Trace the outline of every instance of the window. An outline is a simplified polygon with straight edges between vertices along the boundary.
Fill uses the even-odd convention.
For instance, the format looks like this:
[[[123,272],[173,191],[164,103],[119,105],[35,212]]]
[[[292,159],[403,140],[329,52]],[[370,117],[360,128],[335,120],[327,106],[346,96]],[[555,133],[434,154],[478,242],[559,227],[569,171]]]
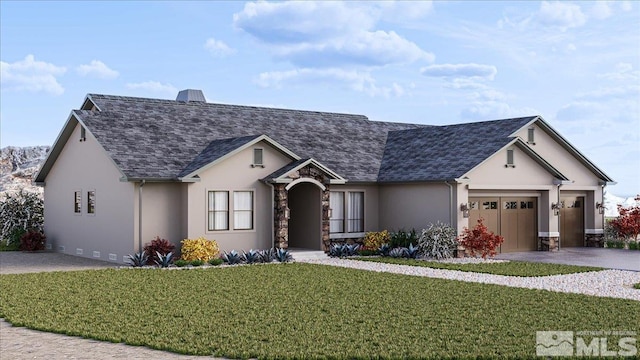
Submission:
[[[349,192],[349,200],[347,210],[347,232],[353,233],[356,232],[364,232],[364,192]]]
[[[86,129],[83,127],[81,127],[80,130],[80,139],[79,141],[81,142],[86,141]]]
[[[235,191],[234,194],[234,229],[243,230],[248,230],[253,229],[253,191]]]
[[[75,191],[74,194],[74,213],[77,214],[81,214],[82,212],[82,192],[80,191]]]
[[[517,205],[517,201],[505,201],[504,204],[504,209],[509,210],[514,210],[518,209]]]
[[[529,128],[528,130],[528,134],[527,143],[533,145],[535,145],[535,128]]]
[[[330,192],[330,207],[331,211],[330,224],[330,233],[357,233],[364,232],[364,192]]]
[[[87,192],[88,196],[87,197],[87,213],[90,214],[95,214],[95,190],[92,190]]]
[[[252,167],[264,167],[263,158],[263,149],[261,148],[257,148],[253,149],[253,162]]]
[[[225,230],[229,229],[228,223],[229,215],[228,203],[229,205],[229,195],[228,191],[208,191],[208,231]]]
[[[514,162],[514,150],[512,149],[508,149],[507,152],[507,164],[504,166],[509,167],[515,167]]]
[[[345,212],[344,203],[344,192],[330,192],[330,207],[331,211],[330,222],[330,233],[344,233],[344,216]]]

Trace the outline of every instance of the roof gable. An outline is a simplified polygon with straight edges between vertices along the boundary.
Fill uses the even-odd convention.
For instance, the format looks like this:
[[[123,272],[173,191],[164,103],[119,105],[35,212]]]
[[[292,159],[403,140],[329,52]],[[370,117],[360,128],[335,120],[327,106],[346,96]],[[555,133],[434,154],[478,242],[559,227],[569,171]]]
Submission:
[[[292,174],[307,166],[312,166],[316,168],[329,178],[331,183],[336,184],[343,184],[348,181],[311,157],[305,159],[300,159],[289,164],[288,164],[262,179],[263,181],[271,183],[288,183],[293,181]]]
[[[519,118],[433,127],[390,132],[388,138],[384,155],[378,176],[378,182],[412,182],[453,180],[459,178],[505,146],[514,140],[509,136],[536,117]]]
[[[253,135],[243,137],[215,140],[211,141],[207,147],[184,169],[181,172],[178,176],[179,179],[192,178],[200,173],[213,166],[217,163],[261,141],[265,141],[278,150],[294,160],[300,159],[298,156],[265,135]]]

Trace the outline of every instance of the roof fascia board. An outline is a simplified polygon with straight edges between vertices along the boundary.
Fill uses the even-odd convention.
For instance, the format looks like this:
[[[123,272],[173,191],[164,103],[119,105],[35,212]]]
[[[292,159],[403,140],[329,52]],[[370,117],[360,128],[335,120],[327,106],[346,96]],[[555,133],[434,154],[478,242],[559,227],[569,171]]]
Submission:
[[[79,121],[72,110],[62,129],[58,135],[38,172],[34,178],[34,182],[44,184],[47,175],[59,155],[73,132],[73,130],[78,122]]]
[[[85,105],[89,102],[99,111],[102,111],[96,102],[92,99],[91,94],[87,94],[83,103],[81,107],[81,109],[85,109]]]
[[[559,133],[541,117],[537,117],[536,121],[540,127],[559,143],[564,148],[568,151],[575,157],[585,166],[590,170],[602,180],[606,182],[613,182],[613,180],[594,164],[575,147]]]
[[[295,161],[302,159],[297,155],[277,142],[266,135],[261,135],[250,141],[231,151],[217,159],[203,166],[189,174],[183,177],[181,177],[177,180],[183,181],[187,183],[189,178],[193,178],[203,172],[209,169],[219,163],[256,144],[261,141],[265,141],[266,142],[276,149],[287,155]]]

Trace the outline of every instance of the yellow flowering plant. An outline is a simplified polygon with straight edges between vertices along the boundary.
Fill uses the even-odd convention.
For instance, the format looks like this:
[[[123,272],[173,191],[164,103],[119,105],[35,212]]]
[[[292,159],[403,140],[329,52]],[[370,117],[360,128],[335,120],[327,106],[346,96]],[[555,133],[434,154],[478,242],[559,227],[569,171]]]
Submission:
[[[181,259],[187,261],[200,260],[206,262],[219,256],[219,248],[215,240],[209,240],[203,237],[200,237],[196,239],[185,239],[181,241],[182,245],[181,252]]]

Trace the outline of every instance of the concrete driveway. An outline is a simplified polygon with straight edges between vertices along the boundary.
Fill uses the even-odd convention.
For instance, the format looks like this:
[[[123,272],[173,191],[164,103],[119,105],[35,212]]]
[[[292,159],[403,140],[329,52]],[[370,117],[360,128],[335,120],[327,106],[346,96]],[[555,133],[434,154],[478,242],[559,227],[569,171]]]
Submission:
[[[87,258],[83,258],[60,253],[48,252],[30,252],[8,251],[6,252],[0,252],[0,274],[30,273],[37,272],[68,271],[107,268],[116,268],[118,264],[97,260]]]
[[[564,248],[557,252],[537,251],[510,253],[498,254],[495,259],[514,260],[534,262],[564,264],[573,265],[592,266],[612,269],[636,271],[640,272],[640,251],[634,250],[611,249],[597,248]]]

